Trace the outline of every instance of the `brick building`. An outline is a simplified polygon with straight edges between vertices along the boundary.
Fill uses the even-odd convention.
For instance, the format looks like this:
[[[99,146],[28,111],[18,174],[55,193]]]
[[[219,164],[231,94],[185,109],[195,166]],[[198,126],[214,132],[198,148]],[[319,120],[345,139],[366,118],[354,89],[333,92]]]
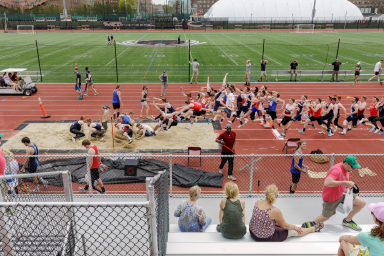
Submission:
[[[383,13],[384,9],[384,0],[348,0],[357,6],[363,14],[372,14]]]

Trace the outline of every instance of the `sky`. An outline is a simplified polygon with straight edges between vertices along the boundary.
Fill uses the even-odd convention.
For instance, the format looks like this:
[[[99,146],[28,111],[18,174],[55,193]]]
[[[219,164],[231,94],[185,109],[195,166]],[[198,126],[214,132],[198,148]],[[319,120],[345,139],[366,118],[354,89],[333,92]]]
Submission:
[[[167,1],[164,0],[152,0],[152,3],[157,4],[165,4],[163,3]]]

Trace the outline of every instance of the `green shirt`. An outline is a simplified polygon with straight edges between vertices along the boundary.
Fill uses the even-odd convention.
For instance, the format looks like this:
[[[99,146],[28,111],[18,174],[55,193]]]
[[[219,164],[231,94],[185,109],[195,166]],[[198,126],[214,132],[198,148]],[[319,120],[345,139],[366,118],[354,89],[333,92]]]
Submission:
[[[357,235],[357,238],[361,245],[368,247],[369,253],[370,256],[378,256],[383,255],[384,247],[384,241],[382,241],[380,237],[375,237],[370,235],[370,232],[362,232]]]
[[[223,215],[222,222],[220,225],[220,230],[223,236],[230,239],[238,239],[243,237],[246,233],[246,227],[242,220],[243,216],[243,210],[241,206],[240,200],[233,202],[229,199],[228,200],[227,198],[225,207],[223,211]]]

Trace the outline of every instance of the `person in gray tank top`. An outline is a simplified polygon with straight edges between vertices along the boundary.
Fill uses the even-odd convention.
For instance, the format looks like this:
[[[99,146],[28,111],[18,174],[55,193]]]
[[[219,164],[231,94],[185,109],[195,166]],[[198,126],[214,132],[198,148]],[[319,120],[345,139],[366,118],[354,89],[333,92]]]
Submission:
[[[245,201],[238,199],[239,194],[239,190],[237,185],[232,182],[229,182],[225,184],[224,194],[228,197],[221,200],[220,207],[219,219],[220,223],[217,227],[217,231],[222,233],[223,236],[230,239],[239,239],[243,237],[246,233],[245,218]]]

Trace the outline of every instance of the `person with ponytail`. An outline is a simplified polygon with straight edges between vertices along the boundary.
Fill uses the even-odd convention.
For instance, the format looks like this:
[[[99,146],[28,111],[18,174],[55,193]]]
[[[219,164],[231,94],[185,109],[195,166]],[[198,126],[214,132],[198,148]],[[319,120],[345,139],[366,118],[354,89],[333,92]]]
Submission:
[[[339,237],[340,246],[338,250],[338,256],[349,256],[354,249],[354,245],[361,245],[368,248],[369,254],[371,256],[378,256],[383,255],[384,249],[384,201],[379,203],[372,203],[368,205],[368,210],[372,213],[373,220],[376,225],[372,228],[370,232],[361,232],[356,236],[346,235]]]
[[[301,140],[297,142],[297,146],[295,149],[294,157],[293,157],[291,166],[290,171],[292,175],[292,182],[290,186],[290,194],[294,194],[297,188],[301,175],[302,172],[307,173],[308,169],[308,167],[303,165],[304,158],[302,157],[303,151],[306,147],[306,142],[305,140]]]
[[[290,237],[300,237],[305,235],[309,233],[318,232],[325,226],[322,222],[312,227],[308,228],[303,228],[290,224],[286,222],[281,211],[277,208],[273,206],[278,196],[278,190],[277,185],[273,184],[266,187],[266,198],[258,200],[255,205],[253,211],[251,219],[249,226],[249,230],[252,238],[257,242],[281,242],[285,240]]]
[[[220,224],[217,225],[217,231],[222,233],[225,238],[234,239],[239,239],[243,237],[246,233],[245,218],[245,201],[238,199],[239,194],[239,190],[237,185],[233,182],[227,182],[224,189],[224,193],[227,197],[222,199],[220,205],[219,220]]]

